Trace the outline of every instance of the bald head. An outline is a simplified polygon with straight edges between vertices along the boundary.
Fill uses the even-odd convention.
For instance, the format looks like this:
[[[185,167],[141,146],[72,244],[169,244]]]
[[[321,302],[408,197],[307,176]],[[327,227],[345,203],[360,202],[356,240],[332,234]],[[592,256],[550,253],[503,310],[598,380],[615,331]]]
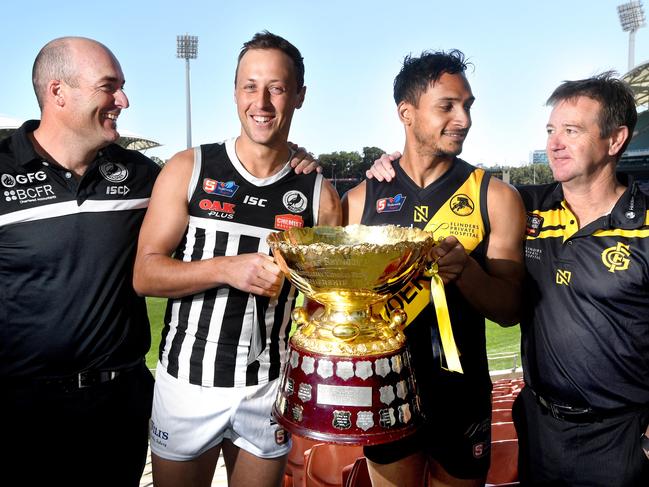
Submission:
[[[91,39],[80,37],[61,37],[48,42],[39,52],[34,63],[32,73],[32,81],[40,109],[43,110],[48,82],[52,80],[60,80],[73,87],[78,87],[78,64],[75,56],[80,48],[102,49],[114,57],[107,47],[100,43]]]

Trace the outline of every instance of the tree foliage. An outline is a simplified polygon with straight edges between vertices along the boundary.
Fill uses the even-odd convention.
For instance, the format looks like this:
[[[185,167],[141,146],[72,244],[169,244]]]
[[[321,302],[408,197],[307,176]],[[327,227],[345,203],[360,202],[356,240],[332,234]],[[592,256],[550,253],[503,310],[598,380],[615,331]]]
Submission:
[[[522,167],[514,167],[510,168],[510,183],[514,185],[544,184],[554,181],[550,167],[544,164],[530,164]]]

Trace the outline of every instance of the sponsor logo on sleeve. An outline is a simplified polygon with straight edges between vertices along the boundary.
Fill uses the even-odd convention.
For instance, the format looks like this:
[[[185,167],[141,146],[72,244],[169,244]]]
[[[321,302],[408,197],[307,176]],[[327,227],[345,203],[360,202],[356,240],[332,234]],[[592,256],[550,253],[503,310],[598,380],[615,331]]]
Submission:
[[[239,188],[239,186],[233,181],[222,182],[208,178],[203,179],[203,190],[209,194],[213,194],[230,198],[234,195]]]
[[[293,214],[284,214],[280,215],[275,215],[275,221],[274,228],[280,230],[287,230],[291,228],[300,228],[304,227],[304,221],[302,216]]]
[[[376,209],[377,213],[397,212],[401,210],[406,199],[401,193],[400,193],[392,197],[383,198],[376,201]]]

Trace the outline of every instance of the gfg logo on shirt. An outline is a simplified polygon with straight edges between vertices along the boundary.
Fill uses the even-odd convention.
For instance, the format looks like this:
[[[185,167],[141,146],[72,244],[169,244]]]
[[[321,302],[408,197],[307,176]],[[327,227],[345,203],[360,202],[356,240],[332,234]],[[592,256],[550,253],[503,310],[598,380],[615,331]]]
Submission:
[[[11,188],[19,184],[23,185],[38,181],[39,182],[45,181],[48,177],[44,171],[39,171],[34,173],[20,174],[14,176],[10,174],[2,174],[0,177],[0,181],[3,186],[7,188]]]

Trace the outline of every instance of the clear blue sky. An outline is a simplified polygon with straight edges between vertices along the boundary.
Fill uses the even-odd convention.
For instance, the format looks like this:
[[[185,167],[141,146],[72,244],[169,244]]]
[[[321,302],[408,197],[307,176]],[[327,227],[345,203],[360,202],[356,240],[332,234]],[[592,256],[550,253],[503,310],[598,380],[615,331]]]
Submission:
[[[185,1],[114,0],[109,2],[31,0],[26,2],[4,2],[2,11],[3,27],[0,37],[0,58],[4,62],[0,79],[0,114],[22,119],[39,117],[30,81],[32,61],[43,43],[62,35],[80,35],[95,38],[110,47],[123,65],[131,107],[120,116],[119,126],[162,142],[164,146],[146,153],[166,159],[185,147],[185,94],[184,61],[175,57],[176,34],[199,35],[199,56],[191,65],[193,144],[221,141],[240,132],[233,97],[233,76],[239,49],[255,32],[266,29],[287,38],[300,49],[305,59],[307,94],[305,104],[295,115],[290,138],[317,154],[338,150],[361,151],[363,146],[377,146],[389,151],[403,148],[403,133],[391,95],[392,83],[404,55],[428,49],[459,48],[476,66],[467,74],[477,100],[473,109],[473,125],[462,156],[471,163],[518,165],[528,160],[530,150],[544,148],[548,110],[543,102],[561,80],[582,78],[612,68],[623,74],[627,69],[628,35],[621,30],[615,6],[626,0],[471,1],[365,0]],[[645,27],[636,34],[636,64],[649,60],[649,27]]]

